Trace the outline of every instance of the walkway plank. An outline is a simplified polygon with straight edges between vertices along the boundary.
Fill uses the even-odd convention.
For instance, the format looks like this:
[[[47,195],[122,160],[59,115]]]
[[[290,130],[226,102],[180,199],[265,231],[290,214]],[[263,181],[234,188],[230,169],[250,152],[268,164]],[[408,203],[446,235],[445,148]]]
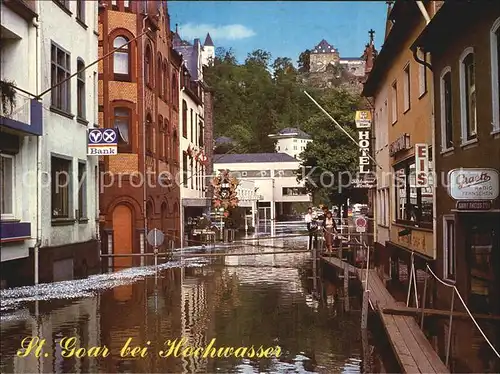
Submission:
[[[390,343],[403,372],[406,373],[449,373],[449,371],[436,353],[413,317],[405,315],[393,315],[383,311],[385,310],[398,310],[404,307],[394,299],[383,283],[375,269],[368,270],[368,286],[370,301],[378,313],[386,331]],[[346,263],[338,258],[334,257],[322,257],[325,262],[339,269],[343,269]],[[364,280],[366,276],[366,269],[360,269],[349,264],[349,271],[356,273],[358,277],[362,282],[365,288]]]

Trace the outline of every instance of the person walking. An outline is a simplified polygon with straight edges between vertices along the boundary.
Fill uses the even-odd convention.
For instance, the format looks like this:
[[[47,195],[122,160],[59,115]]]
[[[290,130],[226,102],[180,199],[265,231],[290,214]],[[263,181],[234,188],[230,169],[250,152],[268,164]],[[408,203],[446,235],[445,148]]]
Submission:
[[[331,211],[327,211],[325,215],[325,218],[323,222],[324,236],[325,240],[326,252],[328,253],[332,253],[333,251],[333,242],[334,236],[337,232],[337,229],[336,224]]]
[[[308,235],[309,233],[308,249],[312,251],[313,239],[314,237],[314,245],[318,244],[317,243],[317,239],[318,223],[311,207],[308,207],[308,212],[305,216],[305,221],[307,225]]]

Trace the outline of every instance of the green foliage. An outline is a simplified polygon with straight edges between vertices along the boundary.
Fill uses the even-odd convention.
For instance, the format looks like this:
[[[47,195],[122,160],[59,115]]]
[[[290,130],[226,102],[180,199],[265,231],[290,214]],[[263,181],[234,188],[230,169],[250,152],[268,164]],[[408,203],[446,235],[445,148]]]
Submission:
[[[311,51],[308,49],[307,49],[299,55],[298,61],[299,71],[302,72],[308,72],[310,68],[310,55]]]

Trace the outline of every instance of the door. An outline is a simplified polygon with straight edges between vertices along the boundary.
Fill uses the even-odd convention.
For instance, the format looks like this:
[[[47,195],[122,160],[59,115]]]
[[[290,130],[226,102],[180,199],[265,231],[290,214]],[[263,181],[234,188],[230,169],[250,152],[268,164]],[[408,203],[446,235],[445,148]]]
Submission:
[[[117,205],[113,212],[113,254],[131,254],[133,245],[132,216],[132,211],[127,205]],[[115,257],[113,263],[115,268],[132,267],[132,256],[128,257]]]
[[[469,264],[469,299],[468,304],[471,309],[478,313],[483,313],[500,314],[500,301],[498,297],[498,291],[500,288],[500,225],[498,215],[488,214],[472,215],[467,219],[465,235],[466,252]]]

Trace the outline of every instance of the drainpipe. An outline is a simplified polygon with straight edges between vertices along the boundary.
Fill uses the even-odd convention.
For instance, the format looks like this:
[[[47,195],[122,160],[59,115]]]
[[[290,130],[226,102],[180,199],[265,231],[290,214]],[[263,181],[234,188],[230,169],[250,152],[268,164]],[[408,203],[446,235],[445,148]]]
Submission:
[[[145,71],[145,64],[144,60],[145,56],[147,34],[145,34],[146,30],[146,22],[148,18],[147,7],[145,7],[144,12],[143,26],[142,31],[143,35],[142,42],[142,92],[143,114],[143,153],[144,177],[147,175],[146,150],[146,116],[145,93],[145,84],[146,80]],[[140,250],[141,254],[144,254],[147,247],[147,235],[148,231],[147,218],[147,186],[148,182],[143,178],[144,182],[143,193],[143,201],[144,223],[144,230],[143,239],[140,245]],[[141,266],[144,266],[144,256],[141,256]]]
[[[42,136],[38,136],[37,139],[36,173],[37,182],[36,191],[36,242],[34,248],[34,283],[36,286],[39,282],[39,252],[42,242],[42,228],[41,205],[42,193],[41,189],[42,183],[41,163],[42,155]],[[41,47],[40,38],[40,24],[37,17],[34,18],[32,23],[36,30],[36,36],[35,40],[36,44],[35,48],[36,72],[35,77],[36,83],[36,91],[38,94],[41,90],[41,65],[39,62],[40,51]],[[41,7],[39,2],[37,2],[37,14],[40,14]]]

